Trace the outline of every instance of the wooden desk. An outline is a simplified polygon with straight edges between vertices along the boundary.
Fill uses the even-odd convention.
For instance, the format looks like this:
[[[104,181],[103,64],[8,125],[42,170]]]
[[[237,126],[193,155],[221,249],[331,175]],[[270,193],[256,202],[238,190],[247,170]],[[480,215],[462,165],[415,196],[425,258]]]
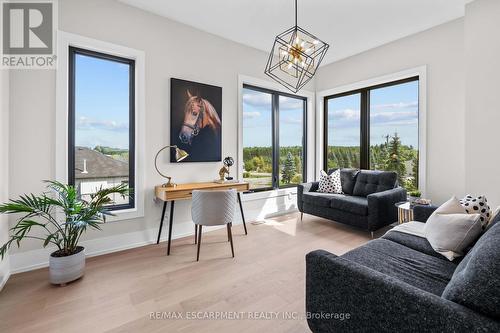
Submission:
[[[175,187],[163,187],[160,185],[155,187],[155,194],[156,198],[163,201],[163,207],[157,240],[157,244],[159,243],[165,215],[168,201],[170,204],[169,229],[168,234],[167,255],[170,255],[170,250],[172,231],[173,222],[174,204],[176,200],[184,200],[191,199],[193,190],[215,190],[236,189],[237,193],[238,201],[245,231],[245,235],[247,234],[247,230],[241,199],[241,192],[249,191],[249,184],[244,182],[234,183],[225,183],[204,182],[200,183],[193,183],[179,184]]]

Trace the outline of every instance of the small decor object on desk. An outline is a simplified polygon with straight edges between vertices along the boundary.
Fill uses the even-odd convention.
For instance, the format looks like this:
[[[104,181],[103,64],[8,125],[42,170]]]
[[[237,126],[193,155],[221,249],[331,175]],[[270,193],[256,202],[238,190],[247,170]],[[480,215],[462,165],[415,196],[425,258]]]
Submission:
[[[234,159],[229,156],[224,158],[223,162],[224,166],[219,170],[219,179],[215,180],[216,183],[235,183],[238,182],[232,178],[234,177],[230,177],[230,167],[234,165]]]
[[[224,166],[227,167],[227,175],[226,180],[233,180],[233,177],[230,177],[230,167],[234,165],[234,159],[232,157],[228,156],[229,157],[225,157],[223,161]]]
[[[78,245],[81,236],[88,228],[100,230],[100,224],[105,223],[105,215],[113,215],[105,207],[113,203],[110,196],[117,193],[123,197],[128,196],[130,191],[125,183],[114,187],[103,188],[91,195],[89,201],[81,199],[75,186],[67,185],[54,181],[46,181],[48,189],[55,192],[55,197],[46,193],[36,196],[32,194],[23,195],[16,199],[4,204],[0,205],[0,213],[11,214],[17,213],[22,215],[11,229],[12,234],[9,239],[0,249],[0,255],[3,259],[11,245],[15,243],[19,246],[22,239],[37,239],[43,241],[43,246],[54,245],[58,249],[51,253],[49,260],[49,277],[52,284],[64,285],[83,276],[85,267],[85,255],[84,248]],[[33,236],[29,234],[33,227],[42,229],[46,234],[42,236]],[[65,217],[62,222],[57,219],[60,214]]]

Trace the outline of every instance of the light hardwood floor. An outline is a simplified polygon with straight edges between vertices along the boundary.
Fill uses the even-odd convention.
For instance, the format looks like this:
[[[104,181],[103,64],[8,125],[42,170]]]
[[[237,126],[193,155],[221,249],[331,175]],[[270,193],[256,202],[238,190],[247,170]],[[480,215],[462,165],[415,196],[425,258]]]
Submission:
[[[216,332],[309,332],[306,321],[290,319],[266,320],[245,319],[237,320],[222,320],[150,319],[151,312],[179,312],[186,317],[186,312],[211,311],[215,312],[224,311],[244,312],[243,316],[249,316],[248,312],[280,312],[280,317],[285,312],[303,314],[305,310],[305,254],[316,249],[324,249],[336,254],[341,254],[370,240],[369,233],[307,215],[300,222],[298,213],[266,220],[262,223],[248,223],[248,236],[244,235],[242,225],[233,227],[235,258],[231,258],[230,248],[224,229],[203,234],[200,262],[196,262],[196,247],[193,242],[193,237],[173,241],[171,255],[166,257],[166,244],[152,245],[88,259],[86,273],[83,278],[64,287],[51,286],[48,282],[48,270],[44,269],[13,275],[0,294],[0,332]]]

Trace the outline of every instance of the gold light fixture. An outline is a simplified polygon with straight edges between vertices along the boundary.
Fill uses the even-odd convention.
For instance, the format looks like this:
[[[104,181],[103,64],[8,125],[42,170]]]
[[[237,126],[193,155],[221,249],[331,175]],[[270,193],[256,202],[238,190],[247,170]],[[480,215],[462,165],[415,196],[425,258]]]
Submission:
[[[301,89],[315,74],[329,47],[329,45],[308,32],[297,25],[297,0],[295,0],[295,26],[285,31],[277,36],[272,49],[266,66],[265,73],[273,79],[295,93]]]
[[[175,145],[169,145],[160,149],[157,153],[155,157],[155,168],[158,173],[159,174],[163,177],[168,179],[167,183],[163,184],[162,183],[162,187],[174,187],[176,183],[172,183],[171,180],[172,177],[166,175],[161,172],[158,167],[157,162],[158,157],[163,150],[170,148],[175,148],[175,158],[176,162],[179,162],[183,160],[189,156],[189,154],[185,151],[179,148]]]

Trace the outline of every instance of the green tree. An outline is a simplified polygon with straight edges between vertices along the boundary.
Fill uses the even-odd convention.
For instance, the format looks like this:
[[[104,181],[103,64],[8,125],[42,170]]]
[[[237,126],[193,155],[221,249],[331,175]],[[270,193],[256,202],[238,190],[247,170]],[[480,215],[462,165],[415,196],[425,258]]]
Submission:
[[[289,184],[294,176],[296,172],[296,169],[293,156],[289,151],[288,153],[282,169],[282,182],[285,184]]]
[[[385,163],[385,170],[390,171],[395,171],[398,175],[398,180],[401,185],[404,185],[403,177],[406,173],[406,169],[405,162],[403,154],[401,141],[399,137],[397,131],[390,139],[387,149],[387,157]]]

